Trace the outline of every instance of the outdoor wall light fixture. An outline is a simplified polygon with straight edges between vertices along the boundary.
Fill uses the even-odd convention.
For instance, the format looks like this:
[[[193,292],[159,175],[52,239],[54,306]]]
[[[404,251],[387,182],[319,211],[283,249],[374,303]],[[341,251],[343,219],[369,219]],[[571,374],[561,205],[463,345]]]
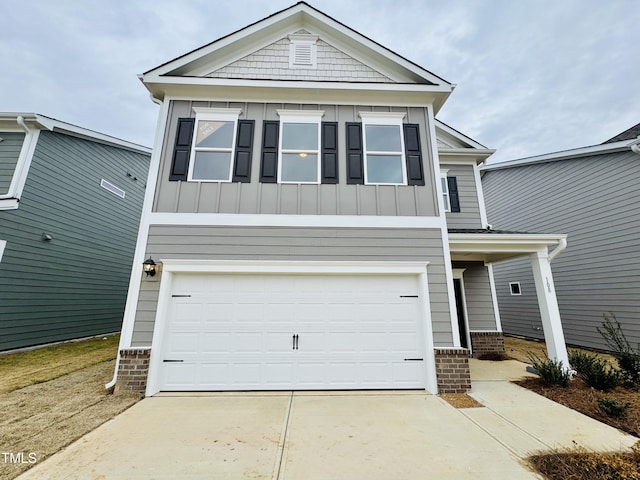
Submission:
[[[151,255],[148,259],[143,262],[143,270],[146,274],[146,276],[154,276],[156,273],[156,263],[152,260]]]

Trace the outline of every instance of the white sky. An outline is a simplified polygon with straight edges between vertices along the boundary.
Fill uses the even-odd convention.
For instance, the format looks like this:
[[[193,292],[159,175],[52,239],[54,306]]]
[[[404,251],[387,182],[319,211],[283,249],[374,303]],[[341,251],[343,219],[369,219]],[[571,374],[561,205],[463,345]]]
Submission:
[[[640,122],[640,3],[630,0],[308,0],[312,6],[458,86],[437,118],[490,148],[497,149],[493,162],[597,144]],[[158,109],[152,102],[137,75],[294,4],[294,0],[33,0],[26,2],[4,0],[0,18],[0,111],[34,112],[152,147]]]

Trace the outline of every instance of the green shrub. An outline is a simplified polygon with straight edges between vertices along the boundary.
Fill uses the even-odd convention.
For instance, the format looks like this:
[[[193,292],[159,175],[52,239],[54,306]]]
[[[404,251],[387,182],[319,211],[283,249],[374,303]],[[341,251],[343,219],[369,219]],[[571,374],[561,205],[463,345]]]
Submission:
[[[540,359],[537,355],[528,351],[528,355],[533,367],[540,378],[548,385],[556,385],[565,388],[567,387],[572,375],[569,369],[563,366],[562,361],[556,361],[548,358],[545,360]]]
[[[593,364],[598,358],[595,354],[593,354],[579,350],[568,350],[568,358],[570,365],[576,372],[580,374],[592,368]]]
[[[620,371],[610,366],[604,359],[596,358],[592,365],[579,373],[587,385],[598,390],[605,391],[609,391],[614,389],[620,384],[621,376]]]
[[[622,331],[620,324],[614,314],[604,314],[605,320],[598,331],[604,339],[611,350],[611,354],[616,358],[623,379],[626,383],[631,384],[636,387],[640,387],[640,348],[633,348]]]
[[[609,397],[598,398],[598,403],[601,410],[609,416],[618,419],[622,419],[626,417],[627,410],[630,406],[630,403],[627,402],[623,403],[618,401],[613,398]]]

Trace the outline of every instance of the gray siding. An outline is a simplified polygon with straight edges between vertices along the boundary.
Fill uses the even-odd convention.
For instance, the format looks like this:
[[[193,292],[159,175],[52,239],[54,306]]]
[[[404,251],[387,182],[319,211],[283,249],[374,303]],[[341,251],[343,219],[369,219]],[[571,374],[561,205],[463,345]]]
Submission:
[[[25,133],[11,132],[0,132],[0,138],[4,139],[0,143],[0,195],[7,194],[11,183],[19,156],[25,137]]]
[[[568,248],[552,264],[563,325],[567,343],[605,349],[605,345],[596,329],[602,322],[604,312],[613,312],[622,324],[626,334],[634,344],[640,341],[640,193],[640,160],[631,151],[485,172],[483,182],[489,221],[496,228],[513,230],[568,234]],[[531,336],[537,314],[527,298],[529,287],[521,297],[511,297],[504,289],[504,285],[522,278],[529,278],[530,273],[512,266],[496,265],[495,271],[502,319],[505,331]]]
[[[452,346],[450,315],[441,234],[439,229],[391,229],[281,228],[174,226],[151,226],[146,255],[159,259],[280,260],[357,261],[429,261],[427,268],[434,339],[436,346]],[[132,345],[142,346],[151,344],[160,281],[155,276],[152,280],[142,279]]]
[[[430,156],[426,109],[416,108],[392,109],[408,113],[405,122],[419,123],[425,172],[427,186],[378,186],[346,184],[346,143],[345,122],[359,121],[358,112],[375,110],[386,111],[391,109],[360,106],[309,105],[201,102],[174,101],[171,105],[161,160],[160,175],[155,198],[154,211],[163,212],[198,213],[211,213],[340,215],[437,216],[435,189],[432,181],[433,168]],[[241,108],[243,112],[242,118],[256,120],[252,164],[251,183],[185,182],[168,182],[178,118],[194,116],[192,106],[232,108]],[[325,110],[323,121],[339,121],[339,185],[311,185],[265,184],[259,182],[262,129],[262,120],[279,120],[276,109],[298,109]]]
[[[120,330],[144,192],[144,180],[148,171],[149,156],[92,142],[61,134],[43,131],[40,135],[20,204],[19,209],[0,212],[0,239],[8,240],[0,268],[0,350],[9,349],[116,331]],[[126,191],[124,200],[100,187],[102,177]],[[52,236],[52,240],[48,242],[42,240],[43,231]],[[136,182],[126,176],[128,171],[141,180]]]
[[[456,177],[459,192],[460,212],[450,212],[446,213],[447,224],[448,228],[483,228],[480,214],[480,210],[477,191],[475,181],[473,166],[469,165],[448,164],[442,160],[440,168],[448,170],[447,176],[452,177]]]
[[[488,268],[481,262],[454,262],[453,268],[464,268],[463,279],[468,321],[469,331],[496,331],[495,315],[491,293],[491,289]]]

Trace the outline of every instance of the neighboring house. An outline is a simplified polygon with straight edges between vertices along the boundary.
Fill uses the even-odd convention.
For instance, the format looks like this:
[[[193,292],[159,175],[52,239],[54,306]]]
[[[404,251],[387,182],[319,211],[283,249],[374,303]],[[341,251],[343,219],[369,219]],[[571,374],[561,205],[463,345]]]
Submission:
[[[453,85],[302,2],[143,74],[140,80],[162,106],[125,315],[116,376],[110,386],[153,393],[174,390],[381,389],[416,388],[432,391],[464,391],[469,388],[468,355],[504,350],[491,273],[491,261],[534,253],[532,264],[540,272],[541,304],[548,317],[548,341],[552,355],[566,359],[546,248],[563,243],[564,235],[525,235],[487,230],[478,165],[494,152],[433,118],[453,90]],[[143,274],[144,259],[158,264],[155,276]]]
[[[121,325],[151,154],[150,149],[37,114],[19,113],[0,113],[0,351],[62,341],[119,331]]]
[[[569,248],[554,264],[557,296],[567,343],[606,350],[608,346],[596,329],[604,322],[604,314],[613,314],[621,324],[624,332],[634,346],[640,341],[640,123],[614,138],[598,145],[490,165],[482,167],[482,180],[490,223],[502,229],[531,229],[535,231],[563,231],[569,235]],[[494,266],[495,281],[504,332],[528,337],[542,338],[541,324],[531,270],[525,261],[517,260]]]

